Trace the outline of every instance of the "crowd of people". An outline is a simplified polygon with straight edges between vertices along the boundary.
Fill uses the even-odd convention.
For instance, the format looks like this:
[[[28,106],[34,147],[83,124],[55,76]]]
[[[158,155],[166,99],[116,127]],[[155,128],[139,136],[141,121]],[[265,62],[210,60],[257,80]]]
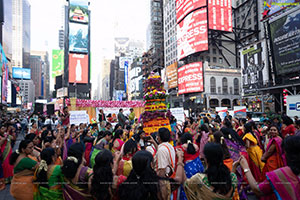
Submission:
[[[133,110],[127,118],[120,109],[117,125],[112,124],[107,121],[107,117],[102,110],[99,115],[97,122],[89,124],[82,123],[78,125],[70,124],[70,115],[67,107],[57,116],[37,116],[26,113],[19,116],[2,117],[0,128],[0,146],[1,152],[0,179],[2,191],[10,182],[10,193],[16,200],[39,199],[64,199],[68,200],[87,199],[135,199],[139,200],[154,199],[189,199],[193,200],[228,199],[247,199],[251,198],[264,199],[300,199],[300,122],[284,115],[280,117],[268,118],[265,114],[259,123],[253,121],[250,114],[245,118],[236,119],[228,114],[223,120],[217,114],[215,118],[201,117],[186,117],[184,124],[177,122],[175,117],[170,118],[171,130],[162,128],[148,136],[143,130],[143,122],[136,119]],[[16,151],[12,151],[19,133],[25,137],[20,142]]]

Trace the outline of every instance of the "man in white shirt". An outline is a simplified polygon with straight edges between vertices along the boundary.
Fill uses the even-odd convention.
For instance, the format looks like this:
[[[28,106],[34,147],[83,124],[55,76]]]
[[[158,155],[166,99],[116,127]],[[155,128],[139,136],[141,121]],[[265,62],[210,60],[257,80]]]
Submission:
[[[166,128],[160,128],[158,132],[158,136],[157,139],[159,143],[156,155],[155,156],[156,165],[156,169],[158,176],[163,177],[173,177],[175,168],[175,158],[176,154],[174,149],[172,145],[170,143],[169,145],[170,137],[170,131]]]

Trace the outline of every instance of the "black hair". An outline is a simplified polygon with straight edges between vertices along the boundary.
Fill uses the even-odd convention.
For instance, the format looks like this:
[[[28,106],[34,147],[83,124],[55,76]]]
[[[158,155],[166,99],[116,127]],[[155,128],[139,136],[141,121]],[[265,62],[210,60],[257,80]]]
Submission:
[[[207,125],[206,124],[202,124],[200,128],[200,130],[205,132],[206,133],[210,132],[209,131],[209,129]]]
[[[230,120],[226,117],[224,120],[224,125],[228,128],[232,128],[232,124]]]
[[[119,112],[123,111],[122,107],[120,110],[119,108]]]
[[[252,119],[252,114],[250,113],[248,113],[246,114],[249,119]]]
[[[130,139],[124,144],[124,147],[123,151],[124,155],[128,154],[129,153],[133,154],[138,150],[138,146],[136,141],[132,138]]]
[[[49,132],[50,131],[46,130],[42,132],[41,135],[41,140],[43,141],[47,136]]]
[[[69,156],[67,157],[71,157],[71,156],[76,158],[78,162],[77,163],[73,160],[69,159],[64,160],[62,168],[62,172],[66,178],[71,179],[72,179],[75,177],[78,168],[82,162],[82,158],[84,151],[84,146],[80,143],[74,143],[69,147],[67,155]]]
[[[132,164],[133,168],[130,173],[126,181],[121,184],[119,188],[119,195],[121,200],[130,199],[142,200],[145,199],[153,199],[157,200],[158,198],[157,194],[159,190],[158,181],[161,179],[157,175],[155,171],[151,167],[151,163],[153,160],[152,154],[147,151],[142,150],[135,153],[135,154],[132,158]]]
[[[116,124],[114,129],[113,132],[115,133],[118,128],[121,127],[121,124]]]
[[[287,165],[290,167],[294,174],[298,176],[300,173],[300,136],[288,136],[290,137],[286,137],[283,142],[282,145],[284,149],[286,157]]]
[[[244,118],[240,118],[239,120],[239,124],[242,125],[242,124],[246,124],[247,120]]]
[[[195,154],[196,152],[196,150],[193,144],[193,138],[191,134],[189,133],[184,133],[180,138],[181,144],[183,144],[187,143],[187,153],[190,154]],[[190,140],[190,144],[189,142]]]
[[[16,153],[18,152],[13,152],[10,157],[9,159],[9,163],[10,165],[14,165],[17,159],[20,154],[21,152],[22,154],[22,149],[26,149],[29,144],[33,142],[30,140],[22,140],[19,145],[18,151],[20,152]]]
[[[300,120],[296,120],[295,123],[297,126],[300,126]]]
[[[112,141],[109,145],[109,149],[111,150],[113,146],[114,142],[116,139],[120,139],[121,135],[122,137],[123,131],[124,130],[117,130],[114,134],[113,140]]]
[[[110,190],[109,189],[112,185],[113,179],[113,175],[112,171],[111,164],[113,164],[113,156],[111,152],[105,149],[100,152],[99,152],[95,158],[95,164],[93,168],[93,175],[94,173],[92,180],[91,194],[98,200],[110,200],[111,198]]]
[[[33,133],[30,133],[25,136],[25,140],[28,140],[33,141],[37,136],[37,135]]]
[[[170,133],[169,129],[165,128],[161,128],[158,130],[158,134],[162,142],[169,142],[170,138]]]
[[[224,165],[223,160],[223,152],[222,148],[219,144],[213,143],[207,143],[204,148],[204,154],[208,164],[208,167],[206,171],[207,177],[209,182],[214,189],[213,191],[220,194],[225,195],[229,192],[232,186],[232,182],[230,172],[228,168]]]
[[[155,133],[151,133],[151,135],[153,139],[156,143],[157,145],[158,143],[157,138],[158,132],[153,132]]]
[[[47,165],[47,166],[51,165],[53,161],[52,158],[55,154],[55,150],[52,148],[46,148],[41,152],[40,156],[42,161],[43,160],[46,161]],[[36,174],[37,178],[35,182],[41,186],[48,188],[49,188],[49,185],[47,184],[48,180],[47,175],[47,171],[44,170],[44,168]]]
[[[287,125],[288,126],[292,124],[293,124],[293,120],[289,117],[287,116],[283,116],[282,118],[283,124]]]
[[[203,117],[203,123],[205,123],[209,124],[209,119],[207,117]]]
[[[184,122],[183,131],[184,134],[185,130],[187,127],[189,123],[190,122],[186,121]]]
[[[131,130],[131,126],[130,125],[126,125],[125,129],[129,131]]]
[[[230,158],[230,154],[227,146],[224,140],[225,139],[223,133],[220,131],[218,131],[213,134],[215,142],[221,145],[222,147],[224,157],[223,159],[225,160]]]

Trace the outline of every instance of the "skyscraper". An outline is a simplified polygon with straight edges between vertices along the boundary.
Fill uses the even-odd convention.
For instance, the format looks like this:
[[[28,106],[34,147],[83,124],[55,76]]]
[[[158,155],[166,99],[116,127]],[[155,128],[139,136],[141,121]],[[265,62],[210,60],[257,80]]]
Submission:
[[[29,68],[30,66],[30,17],[31,7],[28,1],[29,0],[13,0],[12,2],[13,20],[13,28],[12,35],[13,33],[12,46],[12,65],[18,67],[20,67]]]

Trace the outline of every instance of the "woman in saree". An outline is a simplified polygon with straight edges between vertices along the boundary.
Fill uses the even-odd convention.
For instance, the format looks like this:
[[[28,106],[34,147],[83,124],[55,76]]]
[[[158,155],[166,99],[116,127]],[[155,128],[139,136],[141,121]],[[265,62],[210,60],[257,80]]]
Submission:
[[[11,179],[13,175],[13,166],[9,164],[9,159],[12,153],[12,149],[11,142],[12,136],[8,135],[7,131],[6,133],[7,128],[5,125],[1,125],[0,132],[0,150],[2,163],[3,174],[3,178],[0,179],[0,186],[3,190],[5,188],[5,184],[10,182]]]
[[[14,175],[11,183],[10,190],[11,195],[17,200],[32,200],[33,198],[33,177],[35,169],[37,165],[37,162],[29,158],[28,155],[32,154],[33,147],[33,143],[29,140],[22,140],[19,145],[19,146],[18,150],[11,155],[10,160],[10,164],[14,166]]]
[[[61,167],[60,165],[56,165],[54,164],[56,160],[56,154],[54,149],[52,148],[45,148],[41,153],[41,161],[35,173],[35,181],[34,196],[34,200],[40,200],[44,199],[51,200],[62,200],[63,198],[62,188],[63,178],[62,174]]]
[[[105,200],[118,199],[118,186],[127,179],[124,175],[117,176],[116,173],[119,162],[121,158],[121,153],[119,152],[118,151],[115,155],[115,162],[112,154],[108,149],[107,151],[106,149],[97,154],[97,155],[95,159],[95,164],[93,170],[92,180],[91,193],[96,200]],[[106,184],[101,184],[103,183],[108,183]]]
[[[258,146],[258,140],[256,136],[252,131],[252,126],[251,122],[248,123],[244,125],[244,129],[245,135],[244,133],[243,139],[246,145],[247,152],[249,157],[249,163],[250,169],[255,178],[256,181],[260,181],[261,177],[262,169],[263,171],[264,164],[261,160],[263,153],[262,149]]]
[[[91,152],[90,162],[90,166],[93,167],[95,163],[95,158],[97,154],[101,151],[105,149],[108,149],[109,143],[110,139],[111,141],[112,133],[110,131],[106,131],[102,134],[99,134],[97,138],[94,142],[94,147]]]
[[[89,199],[92,199],[92,196],[90,194],[90,184],[81,184],[84,183],[90,183],[91,181],[92,169],[88,168],[90,167],[85,166],[84,153],[84,146],[80,143],[73,143],[68,150],[67,158],[64,162],[62,168],[62,172],[64,176],[64,182],[63,195],[65,200]]]
[[[123,134],[123,129],[119,130],[116,130],[114,133],[114,135],[112,141],[109,145],[109,148],[113,154],[114,153],[117,151],[120,151],[122,147],[122,146],[124,143],[121,139],[121,138]]]
[[[282,138],[279,135],[279,131],[276,125],[271,125],[269,128],[269,135],[270,139],[267,146],[266,150],[261,159],[264,163],[265,161],[265,165],[262,172],[262,177],[261,181],[264,181],[266,177],[266,173],[277,169],[285,166],[285,160],[283,151],[281,147],[282,142]]]
[[[182,149],[180,150],[184,152],[184,159],[183,161],[185,165],[184,168],[186,177],[189,178],[190,178],[197,173],[202,173],[204,172],[204,168],[200,159],[199,154],[199,147],[195,144],[193,144],[193,140],[192,135],[188,133],[184,133],[181,137],[180,139],[181,143],[182,144],[175,149]],[[187,198],[184,192],[183,187],[181,187],[180,192],[180,199],[187,199]]]
[[[237,178],[235,174],[230,172],[228,168],[223,163],[223,152],[222,148],[219,144],[213,143],[209,143],[205,145],[204,151],[205,159],[207,168],[204,173],[198,173],[188,179],[185,175],[184,170],[184,163],[183,165],[184,158],[184,154],[181,150],[177,151],[178,160],[177,167],[176,176],[176,180],[183,184],[183,185],[187,199],[192,200],[228,200],[233,198],[235,190],[237,186]]]
[[[38,147],[38,146],[40,142],[39,137],[33,133],[30,133],[25,136],[26,141],[27,140],[29,140],[33,142],[34,147],[31,155],[28,155],[28,157],[38,162],[39,162],[40,156],[40,152],[41,154],[42,149]]]
[[[283,146],[287,162],[287,166],[266,173],[266,177],[267,177],[265,181],[257,185],[255,178],[253,177],[252,173],[249,169],[248,163],[244,157],[241,158],[239,163],[245,172],[250,186],[253,192],[258,196],[263,196],[275,194],[276,198],[280,200],[283,199],[296,200],[300,200],[300,186],[299,182],[300,170],[300,136],[291,136],[286,138],[283,142]]]

